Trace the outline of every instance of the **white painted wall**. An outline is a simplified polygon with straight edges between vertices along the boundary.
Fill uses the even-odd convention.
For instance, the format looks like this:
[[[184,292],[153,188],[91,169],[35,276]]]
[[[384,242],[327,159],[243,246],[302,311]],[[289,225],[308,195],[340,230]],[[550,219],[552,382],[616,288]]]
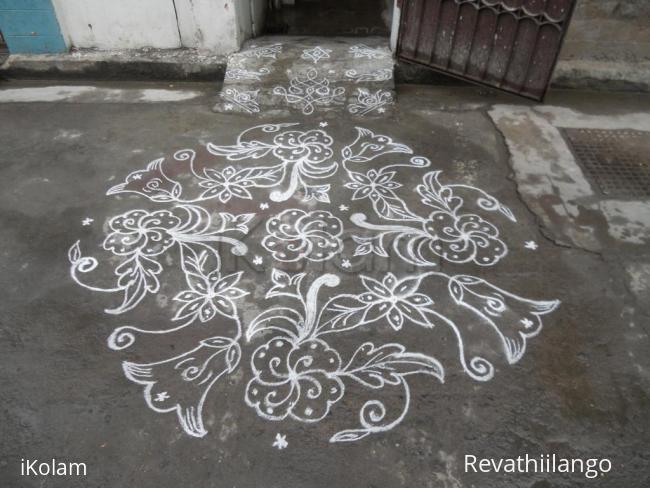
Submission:
[[[181,46],[173,1],[166,0],[53,0],[63,32],[72,46],[83,48],[114,49],[132,49],[145,47],[164,48],[177,48]]]
[[[265,13],[266,0],[53,0],[64,36],[69,45],[79,48],[114,49],[137,49],[148,47],[164,49],[186,47],[208,51],[214,54],[227,54],[238,50],[244,40],[260,33]]]
[[[218,54],[228,53],[238,50],[242,40],[238,30],[238,26],[236,21],[238,8],[235,0],[175,0],[176,9],[178,16],[178,27],[180,31],[182,46],[208,50]]]

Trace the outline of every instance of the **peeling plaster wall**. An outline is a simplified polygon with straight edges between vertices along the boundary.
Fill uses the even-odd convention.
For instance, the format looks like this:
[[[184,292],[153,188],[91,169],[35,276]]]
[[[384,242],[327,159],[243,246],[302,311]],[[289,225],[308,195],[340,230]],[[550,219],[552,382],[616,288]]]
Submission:
[[[264,13],[264,0],[104,0],[53,0],[64,36],[71,46],[79,48],[95,48],[104,50],[154,48],[164,49],[186,47],[208,51],[213,54],[225,54],[237,51],[244,40],[254,34],[253,23],[261,24]]]

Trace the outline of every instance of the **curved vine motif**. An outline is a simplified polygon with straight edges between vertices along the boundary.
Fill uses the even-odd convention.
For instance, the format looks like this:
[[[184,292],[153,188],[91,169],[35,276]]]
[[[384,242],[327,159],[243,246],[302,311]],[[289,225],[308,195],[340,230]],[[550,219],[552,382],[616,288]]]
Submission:
[[[500,341],[507,363],[513,364],[520,360],[525,351],[527,341],[538,334],[542,327],[542,316],[551,312],[559,305],[558,301],[535,301],[526,299],[501,289],[478,277],[431,272],[399,278],[388,272],[381,281],[362,275],[363,290],[356,294],[337,294],[319,305],[318,294],[321,287],[336,287],[341,282],[336,275],[327,274],[317,279],[304,292],[305,273],[292,274],[276,269],[272,273],[273,286],[267,293],[266,298],[289,297],[297,302],[297,307],[275,306],[261,313],[248,326],[246,337],[249,341],[262,334],[273,332],[273,337],[256,349],[251,358],[251,368],[254,375],[247,385],[246,403],[265,419],[276,421],[288,418],[309,423],[321,421],[343,397],[351,382],[370,390],[381,390],[388,387],[400,387],[403,391],[403,403],[397,415],[389,416],[385,402],[375,398],[364,403],[359,413],[360,426],[338,432],[331,438],[331,442],[355,441],[370,434],[390,430],[404,419],[410,407],[409,376],[415,374],[431,375],[444,383],[444,370],[439,361],[427,354],[407,351],[403,344],[393,343],[378,345],[368,342],[360,345],[346,362],[328,339],[332,336],[366,326],[381,326],[387,324],[396,331],[413,326],[431,329],[438,323],[448,326],[456,336],[461,366],[470,377],[478,381],[490,381],[496,369],[490,360],[473,354],[461,327],[440,308],[430,296],[419,291],[424,280],[435,280],[441,284],[455,304],[468,310],[476,322],[493,330]]]
[[[248,222],[255,214],[245,214],[235,215],[224,212],[218,214],[217,222],[213,222],[211,215],[201,207],[190,205],[180,205],[171,210],[150,211],[144,210],[133,210],[111,218],[108,225],[111,231],[104,241],[103,249],[110,252],[122,261],[113,269],[118,281],[115,287],[103,287],[86,283],[79,274],[87,274],[97,269],[98,263],[96,258],[82,255],[79,242],[75,243],[69,251],[70,273],[76,283],[90,290],[109,293],[121,293],[123,302],[118,306],[104,310],[110,314],[120,314],[135,308],[147,295],[158,292],[160,285],[158,277],[163,268],[157,258],[172,247],[177,247],[182,256],[194,254],[193,247],[204,247],[210,251],[219,269],[220,257],[217,251],[208,244],[221,243],[231,246],[231,253],[242,257],[247,251],[247,246],[236,238],[224,235],[229,232],[248,233]],[[186,261],[182,262],[187,277]]]
[[[208,434],[202,412],[211,389],[244,362],[250,365],[244,401],[261,417],[270,421],[320,422],[336,412],[346,394],[363,395],[355,423],[331,435],[330,442],[351,442],[394,428],[406,418],[411,405],[412,376],[419,375],[445,382],[445,369],[432,351],[416,351],[399,341],[351,343],[350,331],[378,326],[395,336],[408,327],[431,335],[436,325],[450,330],[459,368],[474,381],[491,381],[500,359],[511,365],[523,358],[529,341],[542,331],[542,317],[557,309],[559,301],[526,299],[476,276],[431,271],[436,259],[482,266],[496,265],[509,251],[488,214],[495,214],[516,223],[515,215],[495,197],[471,185],[442,183],[441,171],[428,170],[432,162],[391,137],[357,126],[354,140],[342,148],[335,162],[334,139],[323,129],[300,130],[292,123],[259,125],[241,132],[233,145],[206,144],[206,152],[220,164],[205,161],[192,149],[177,151],[171,159],[159,158],[108,190],[108,195],[134,194],[162,207],[131,209],[107,219],[101,249],[109,258],[104,261],[83,253],[79,240],[68,251],[71,279],[84,288],[119,298],[105,313],[124,316],[160,291],[162,277],[175,272],[184,279],[172,296],[173,311],[169,328],[125,325],[115,328],[106,341],[112,351],[132,350],[137,341],[148,352],[148,343],[189,327],[206,334],[186,350],[167,358],[121,361],[125,377],[140,387],[147,406],[156,413],[174,414],[182,431],[196,438]],[[349,220],[369,233],[354,236],[355,254],[388,257],[391,250],[403,261],[428,268],[410,275],[361,276],[341,293],[339,274],[290,273],[276,268],[271,271],[271,285],[264,296],[271,304],[244,327],[238,310],[250,292],[246,288],[244,271],[225,272],[221,252],[242,256],[249,250],[243,241],[256,214],[223,212],[229,202],[256,198],[255,189],[271,189],[270,200],[280,203],[301,196],[305,209],[288,206],[268,216],[259,245],[278,263],[324,263],[343,253],[344,220],[315,205],[329,202],[330,183],[323,183],[342,169],[353,201],[369,206],[379,222],[371,223],[364,213],[354,213]],[[399,177],[404,170],[425,170],[416,189],[421,201],[407,205],[401,193],[408,187]],[[263,344],[255,344],[253,353],[242,361],[242,341],[254,342],[263,336]],[[494,350],[479,353],[482,342],[491,342]],[[423,341],[434,348],[438,341]]]
[[[297,125],[296,123],[278,124],[266,124],[250,128],[240,133],[234,145],[219,145],[209,142],[205,148],[212,156],[225,157],[228,162],[248,161],[244,168],[228,165],[224,168],[200,167],[196,162],[196,152],[191,149],[179,150],[169,162],[163,157],[152,162],[143,170],[134,171],[127,176],[124,182],[110,188],[106,194],[135,193],[155,202],[173,202],[181,204],[192,204],[214,199],[227,204],[232,198],[251,199],[251,188],[274,188],[289,179],[286,190],[276,190],[270,194],[271,200],[278,202],[286,201],[300,189],[304,192],[303,201],[315,200],[328,203],[330,185],[313,185],[311,181],[329,178],[337,172],[338,163],[331,160],[333,139],[322,129],[303,131],[294,129],[284,130]],[[200,194],[193,196],[185,195],[191,190],[169,175],[190,171],[198,186],[203,189]],[[261,166],[251,166],[249,162],[268,158],[272,162]]]
[[[384,136],[376,136],[368,130],[358,128],[357,142],[343,150],[343,164],[350,180],[344,186],[354,191],[351,200],[370,199],[376,217],[392,222],[388,224],[374,224],[369,222],[366,214],[358,213],[351,216],[351,221],[359,227],[376,232],[371,237],[353,236],[358,245],[354,255],[374,254],[387,257],[386,243],[391,237],[393,250],[404,261],[417,266],[433,266],[437,257],[456,264],[472,262],[480,266],[492,266],[506,256],[508,251],[507,245],[501,240],[498,229],[480,215],[466,211],[464,206],[465,200],[457,194],[457,190],[463,190],[479,194],[475,204],[483,211],[500,213],[511,221],[516,222],[513,212],[495,198],[482,190],[468,185],[458,184],[442,184],[439,179],[442,171],[434,171],[426,173],[417,189],[423,203],[432,209],[428,215],[422,216],[411,210],[395,191],[401,184],[395,181],[396,167],[409,165],[423,167],[429,166],[430,162],[421,158],[412,158],[409,163],[387,165],[378,170],[372,169],[364,173],[349,163],[370,161],[373,153],[383,147],[386,152],[406,152]]]

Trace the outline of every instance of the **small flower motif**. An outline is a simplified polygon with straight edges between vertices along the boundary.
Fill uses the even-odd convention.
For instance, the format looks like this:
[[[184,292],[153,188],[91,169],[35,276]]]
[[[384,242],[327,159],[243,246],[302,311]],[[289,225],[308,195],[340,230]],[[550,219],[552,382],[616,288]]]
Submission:
[[[269,208],[269,204],[265,202],[259,205],[259,207],[261,210],[265,210]]]
[[[288,417],[307,422],[316,422],[323,419],[329,412],[331,406],[342,397],[344,386],[337,374],[341,366],[341,359],[338,353],[321,339],[313,339],[298,343],[294,339],[279,336],[259,347],[253,354],[251,363],[254,376],[249,382],[246,389],[246,403],[257,411],[259,415],[269,420],[282,420]]]
[[[350,175],[354,181],[344,185],[347,188],[355,190],[351,200],[357,200],[365,198],[370,198],[374,203],[383,197],[395,198],[394,190],[402,185],[392,180],[395,175],[395,171],[383,172],[378,172],[374,169],[369,171],[364,176],[362,173],[350,172]]]
[[[231,165],[221,171],[218,171],[208,167],[204,171],[206,178],[198,184],[200,186],[207,189],[201,194],[201,198],[211,198],[216,196],[222,203],[228,202],[233,196],[244,199],[251,199],[252,196],[247,188],[253,185],[252,181],[246,178],[246,171],[236,171]]]
[[[82,226],[90,226],[94,221],[94,219],[88,217],[82,220]]]
[[[535,251],[537,250],[539,246],[538,245],[536,242],[531,240],[532,241],[527,241],[524,246],[525,248],[530,250]]]
[[[267,230],[269,234],[262,241],[263,247],[272,254],[275,259],[284,262],[293,262],[305,258],[311,261],[319,262],[327,260],[343,250],[343,243],[340,237],[343,231],[343,222],[328,211],[316,211],[308,212],[298,209],[288,209],[267,221]]]
[[[350,208],[346,205],[342,204],[339,206],[339,210],[342,212],[350,210],[348,209]]]
[[[106,238],[103,245],[105,249],[119,256],[124,256],[138,253],[147,257],[156,256],[164,252],[176,242],[171,232],[181,227],[183,223],[181,219],[170,211],[162,210],[151,212],[143,210],[133,210],[112,218],[109,223],[109,227],[112,231]]]
[[[432,327],[424,312],[429,311],[428,307],[434,303],[430,297],[421,293],[417,293],[420,281],[418,277],[408,277],[398,281],[393,273],[388,273],[381,282],[366,276],[361,277],[363,284],[367,291],[359,296],[360,300],[369,306],[365,314],[364,321],[371,322],[386,317],[393,329],[400,330],[406,319],[426,327]]]
[[[319,46],[317,46],[311,49],[304,49],[300,59],[310,60],[317,64],[320,59],[330,58],[331,49],[325,49]]]
[[[226,103],[223,108],[227,111],[232,111],[234,107],[233,106],[231,103]]]
[[[218,270],[205,274],[196,269],[186,275],[189,279],[190,289],[183,291],[174,297],[175,300],[183,303],[173,319],[193,321],[197,318],[202,322],[206,322],[212,319],[218,313],[226,317],[235,318],[236,308],[233,301],[249,294],[234,285],[239,282],[243,272],[239,272],[222,276]]]
[[[324,128],[328,126],[328,122],[324,121],[323,121],[319,123],[319,126],[322,128]]]
[[[343,259],[341,265],[343,268],[347,268],[346,269],[351,267],[351,263],[349,259]]]
[[[280,450],[284,449],[288,447],[288,443],[286,439],[286,435],[284,435],[277,433],[279,434],[276,434],[275,440],[272,445],[274,447]]]
[[[262,264],[263,262],[263,258],[260,256],[255,256],[253,260],[253,264],[258,266]]]
[[[142,174],[140,173],[135,173],[137,174],[133,174],[131,177],[132,180],[141,180],[142,178]]]

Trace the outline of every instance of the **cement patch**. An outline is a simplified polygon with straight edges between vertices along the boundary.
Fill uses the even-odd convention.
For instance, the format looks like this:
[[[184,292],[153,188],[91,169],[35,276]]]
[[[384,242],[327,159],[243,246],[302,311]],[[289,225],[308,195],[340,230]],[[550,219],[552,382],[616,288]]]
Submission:
[[[608,235],[614,239],[635,244],[648,243],[648,236],[638,228],[644,225],[645,219],[642,215],[647,207],[647,203],[602,203],[592,183],[586,178],[559,129],[565,128],[616,129],[650,130],[650,115],[646,113],[630,113],[614,115],[594,115],[581,113],[564,107],[548,106],[523,107],[516,105],[496,105],[488,112],[504,137],[511,154],[511,161],[521,196],[529,206],[543,221],[545,226],[558,241],[596,251],[605,248],[603,240]]]

